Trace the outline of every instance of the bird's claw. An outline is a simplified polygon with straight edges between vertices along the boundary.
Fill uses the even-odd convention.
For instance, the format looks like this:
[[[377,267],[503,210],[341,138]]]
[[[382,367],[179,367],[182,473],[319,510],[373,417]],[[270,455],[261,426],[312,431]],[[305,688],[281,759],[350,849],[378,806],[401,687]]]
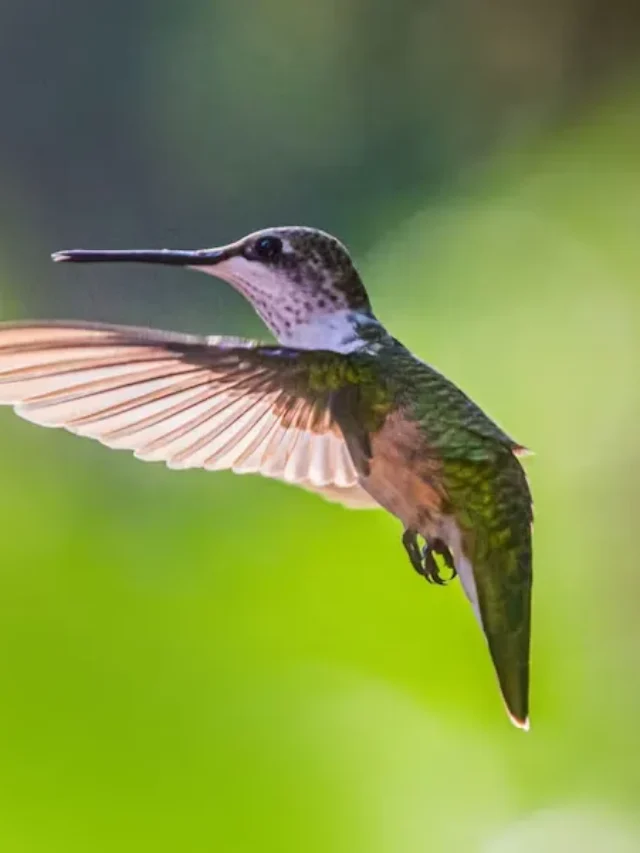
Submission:
[[[423,558],[417,540],[417,535],[412,529],[406,529],[403,534],[402,541],[414,570],[419,574],[424,575]]]
[[[423,562],[423,572],[427,582],[442,586],[446,585],[446,580],[441,576],[438,565],[434,556],[434,551],[428,543],[423,548],[422,552]]]
[[[450,551],[442,540],[438,539],[426,542],[421,550],[418,541],[418,535],[414,530],[408,529],[403,534],[402,541],[414,570],[430,583],[443,586],[456,577],[457,573]],[[451,576],[447,579],[442,576],[435,555],[439,555],[444,563],[451,572]]]
[[[436,554],[440,556],[446,566],[450,571],[450,576],[447,580],[443,580],[443,584],[452,581],[457,576],[457,572],[451,552],[445,543],[440,539],[436,539],[426,545],[424,549],[429,548],[432,554]]]

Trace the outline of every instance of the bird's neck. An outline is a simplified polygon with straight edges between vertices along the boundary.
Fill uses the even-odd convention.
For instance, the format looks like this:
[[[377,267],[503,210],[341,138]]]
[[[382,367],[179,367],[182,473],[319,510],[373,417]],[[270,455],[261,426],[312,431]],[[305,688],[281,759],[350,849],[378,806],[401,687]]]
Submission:
[[[332,312],[311,316],[307,321],[293,325],[290,329],[281,330],[278,335],[279,342],[286,346],[310,350],[329,350],[345,354],[364,348],[373,338],[384,335],[384,326],[370,313],[359,312],[351,309],[340,309]]]

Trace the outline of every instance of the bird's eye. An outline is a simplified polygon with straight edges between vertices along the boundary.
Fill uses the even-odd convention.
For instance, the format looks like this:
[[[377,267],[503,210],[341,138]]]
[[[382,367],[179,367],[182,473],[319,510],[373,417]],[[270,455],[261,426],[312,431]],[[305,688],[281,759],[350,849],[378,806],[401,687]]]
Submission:
[[[254,253],[256,258],[267,261],[272,261],[278,258],[282,251],[282,242],[278,237],[270,236],[265,236],[258,239],[254,245]]]

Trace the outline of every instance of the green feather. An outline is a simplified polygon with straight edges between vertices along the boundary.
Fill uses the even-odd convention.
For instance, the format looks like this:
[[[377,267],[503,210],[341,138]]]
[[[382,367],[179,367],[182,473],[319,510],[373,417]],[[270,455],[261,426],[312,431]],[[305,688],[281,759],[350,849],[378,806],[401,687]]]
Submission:
[[[462,547],[471,564],[477,592],[481,621],[506,705],[515,723],[526,726],[528,718],[532,572],[532,549],[531,542],[532,508],[531,497],[524,472],[519,462],[510,452],[502,450],[494,460],[478,461],[449,460],[444,463],[444,481],[454,509],[454,514],[462,533]]]

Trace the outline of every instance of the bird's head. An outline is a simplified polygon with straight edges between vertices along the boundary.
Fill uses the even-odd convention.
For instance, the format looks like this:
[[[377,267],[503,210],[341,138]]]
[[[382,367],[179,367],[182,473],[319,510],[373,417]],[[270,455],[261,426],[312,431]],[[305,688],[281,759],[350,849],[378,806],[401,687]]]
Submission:
[[[110,261],[155,263],[193,268],[225,280],[246,297],[269,328],[282,343],[305,348],[321,348],[324,335],[326,348],[339,348],[341,335],[348,337],[355,325],[370,322],[373,318],[367,293],[345,246],[331,235],[313,228],[293,226],[268,228],[251,234],[225,246],[193,251],[171,250],[141,250],[119,251],[74,250],[58,252],[52,257],[57,261],[82,262],[103,262]],[[347,350],[349,345],[346,341],[342,349]]]

